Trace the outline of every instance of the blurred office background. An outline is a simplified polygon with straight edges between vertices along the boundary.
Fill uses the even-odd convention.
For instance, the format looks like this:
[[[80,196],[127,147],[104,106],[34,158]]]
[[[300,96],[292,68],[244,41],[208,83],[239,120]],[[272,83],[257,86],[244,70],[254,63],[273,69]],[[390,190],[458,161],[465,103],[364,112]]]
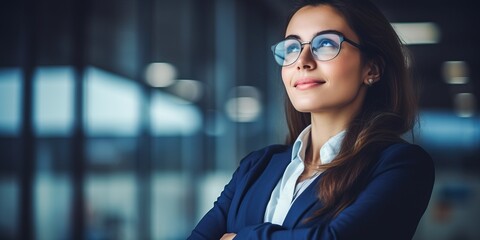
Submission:
[[[0,11],[0,239],[184,239],[203,214],[210,208],[242,157],[249,152],[270,144],[283,142],[286,132],[282,106],[284,95],[278,67],[271,57],[270,46],[282,38],[285,20],[292,3],[288,0],[102,0],[22,0],[3,2]],[[448,1],[376,0],[405,42],[413,57],[411,64],[422,94],[420,123],[415,130],[415,140],[433,156],[436,163],[436,181],[430,205],[418,228],[415,240],[480,239],[480,115],[480,77],[478,12],[467,0]]]

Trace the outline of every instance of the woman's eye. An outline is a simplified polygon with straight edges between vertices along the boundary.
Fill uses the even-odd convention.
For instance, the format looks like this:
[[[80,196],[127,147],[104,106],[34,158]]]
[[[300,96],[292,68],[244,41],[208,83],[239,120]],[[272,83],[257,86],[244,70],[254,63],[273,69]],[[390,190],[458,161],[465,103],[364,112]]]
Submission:
[[[288,46],[287,45],[286,52],[287,54],[299,52],[300,50],[300,46],[296,45],[298,44],[293,44]]]
[[[317,43],[315,47],[317,48],[328,47],[338,47],[338,46],[335,42],[335,41],[328,39],[323,39],[321,40]]]

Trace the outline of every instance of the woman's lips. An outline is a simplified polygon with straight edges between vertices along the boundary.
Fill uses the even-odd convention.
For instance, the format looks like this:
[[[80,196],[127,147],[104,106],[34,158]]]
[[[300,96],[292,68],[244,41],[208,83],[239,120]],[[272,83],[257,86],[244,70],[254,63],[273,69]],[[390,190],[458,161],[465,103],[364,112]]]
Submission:
[[[303,79],[295,82],[294,87],[297,89],[302,90],[317,86],[325,83],[325,81],[321,80],[307,79]]]

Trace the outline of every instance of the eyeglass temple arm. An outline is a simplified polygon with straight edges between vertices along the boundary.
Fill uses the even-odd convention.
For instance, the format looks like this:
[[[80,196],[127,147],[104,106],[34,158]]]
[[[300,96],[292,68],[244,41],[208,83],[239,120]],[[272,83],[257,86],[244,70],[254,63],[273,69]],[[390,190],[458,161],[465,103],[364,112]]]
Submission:
[[[343,40],[347,42],[357,48],[362,50],[362,46],[355,42],[347,38],[343,37]]]

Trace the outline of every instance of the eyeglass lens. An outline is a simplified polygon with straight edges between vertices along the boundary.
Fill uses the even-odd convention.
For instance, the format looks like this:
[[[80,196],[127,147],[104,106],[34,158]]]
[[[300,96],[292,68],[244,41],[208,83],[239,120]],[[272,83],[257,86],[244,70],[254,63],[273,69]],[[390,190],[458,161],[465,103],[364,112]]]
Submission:
[[[340,36],[336,34],[330,33],[322,34],[315,36],[310,43],[311,52],[316,59],[322,61],[327,61],[332,59],[336,57],[340,50],[342,40]],[[304,45],[309,43],[302,43],[296,39],[286,39],[273,47],[274,56],[277,63],[282,66],[286,66],[294,63],[299,57]]]

